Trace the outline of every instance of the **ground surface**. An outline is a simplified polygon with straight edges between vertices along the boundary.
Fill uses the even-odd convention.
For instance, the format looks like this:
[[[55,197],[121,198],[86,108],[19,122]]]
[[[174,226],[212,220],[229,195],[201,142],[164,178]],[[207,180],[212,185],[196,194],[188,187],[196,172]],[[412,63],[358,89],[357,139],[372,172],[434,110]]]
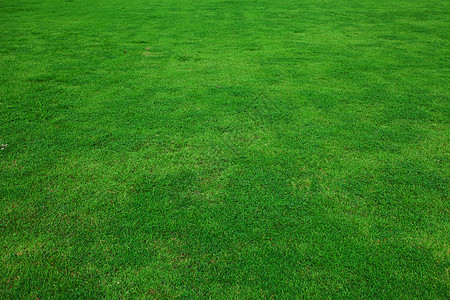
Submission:
[[[450,116],[449,93],[449,0],[374,1],[281,0],[277,1],[159,0],[51,1],[1,0],[0,11],[0,144],[8,144],[0,153],[0,298],[11,296],[22,298],[165,297],[262,298],[323,297],[449,298],[449,162]]]

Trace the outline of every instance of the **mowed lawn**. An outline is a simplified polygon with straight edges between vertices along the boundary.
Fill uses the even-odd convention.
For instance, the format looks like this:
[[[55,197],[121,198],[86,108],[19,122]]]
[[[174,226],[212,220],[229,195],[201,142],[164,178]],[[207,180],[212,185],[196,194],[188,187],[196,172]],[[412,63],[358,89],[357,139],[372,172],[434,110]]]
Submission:
[[[450,127],[449,70],[450,2],[446,0],[336,0],[128,0],[0,0],[0,145],[0,262],[0,298],[40,299],[109,298],[201,298],[268,299],[319,298],[449,299],[450,284]]]

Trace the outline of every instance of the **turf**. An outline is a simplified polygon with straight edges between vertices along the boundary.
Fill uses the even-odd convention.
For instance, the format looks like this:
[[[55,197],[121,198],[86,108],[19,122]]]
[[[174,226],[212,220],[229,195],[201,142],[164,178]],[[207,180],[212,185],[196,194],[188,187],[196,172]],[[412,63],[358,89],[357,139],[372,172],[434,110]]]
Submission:
[[[450,232],[449,177],[450,173],[449,0],[337,0],[199,0],[95,0],[1,0],[0,9],[0,145],[0,197],[0,298],[306,298],[413,298],[446,299],[450,298]]]

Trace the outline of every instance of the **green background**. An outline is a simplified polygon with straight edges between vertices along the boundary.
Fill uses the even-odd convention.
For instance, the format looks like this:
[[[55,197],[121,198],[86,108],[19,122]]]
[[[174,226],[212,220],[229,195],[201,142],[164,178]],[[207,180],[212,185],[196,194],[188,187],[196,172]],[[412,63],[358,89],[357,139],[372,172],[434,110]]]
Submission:
[[[5,298],[227,298],[412,298],[445,299],[449,297],[450,244],[449,165],[450,161],[449,46],[449,0],[386,1],[360,0],[196,1],[192,0],[64,1],[0,0],[0,144],[8,144],[0,153],[0,297]]]

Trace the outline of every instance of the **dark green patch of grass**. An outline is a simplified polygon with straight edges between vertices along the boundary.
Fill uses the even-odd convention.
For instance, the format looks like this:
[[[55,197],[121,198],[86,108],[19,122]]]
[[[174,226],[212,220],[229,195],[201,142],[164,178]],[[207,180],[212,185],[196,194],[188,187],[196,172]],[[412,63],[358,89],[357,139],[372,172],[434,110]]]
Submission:
[[[242,1],[115,1],[17,1],[3,0],[0,4],[0,142],[7,145],[0,153],[0,294],[2,298],[95,298],[99,297],[174,298],[449,298],[449,176],[448,3],[440,1]]]

